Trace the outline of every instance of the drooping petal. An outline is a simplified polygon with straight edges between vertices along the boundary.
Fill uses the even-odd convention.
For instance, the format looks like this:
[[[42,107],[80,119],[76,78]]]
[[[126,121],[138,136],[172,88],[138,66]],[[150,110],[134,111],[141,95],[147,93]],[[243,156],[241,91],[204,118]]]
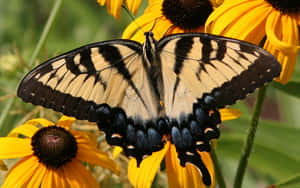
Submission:
[[[2,188],[20,187],[30,179],[36,171],[39,165],[40,165],[37,158],[32,156],[29,156],[22,159],[14,165],[6,177],[4,184],[3,183]]]
[[[33,152],[31,144],[31,139],[27,138],[23,139],[22,138],[8,137],[2,137],[4,138],[0,138],[0,159],[18,158],[21,157],[27,156],[33,154]]]
[[[123,151],[123,148],[118,146],[116,146],[115,148],[114,146],[113,153],[113,158],[116,159],[119,154]]]
[[[116,18],[117,19],[121,18],[120,17],[121,8],[123,1],[124,0],[107,0],[106,3],[107,8],[110,14]]]
[[[35,172],[31,178],[29,180],[23,187],[26,188],[39,188],[44,177],[46,173],[47,169],[44,165],[40,164],[37,168]]]
[[[200,172],[194,165],[190,164],[186,164],[186,167],[182,167],[179,162],[177,155],[176,149],[174,145],[171,145],[169,151],[166,155],[166,166],[168,178],[168,181],[169,187],[176,188],[191,188],[189,187],[197,188],[201,188],[206,187],[202,180],[202,177]],[[211,176],[211,180],[212,182],[210,186],[211,188],[214,187],[215,183],[215,176],[213,163],[208,152],[199,152],[202,160],[203,161]]]
[[[99,151],[98,149],[87,144],[84,144],[78,143],[78,152],[76,156],[77,159],[88,162],[89,163],[96,164],[109,169],[118,175],[120,174],[120,170],[116,163],[111,159],[109,157],[107,153]]]
[[[135,15],[136,15],[139,7],[141,3],[141,0],[127,0],[125,1],[128,9]]]
[[[225,109],[220,109],[221,121],[226,121],[235,119],[239,117],[239,115],[240,117],[242,113],[237,109],[233,109],[223,108]]]
[[[278,11],[274,11],[269,17],[266,25],[267,39],[264,46],[265,49],[275,56],[282,66],[282,70],[280,76],[275,80],[285,84],[290,80],[293,73],[297,58],[299,47],[299,34],[296,16],[282,15]]]
[[[129,180],[134,187],[139,188],[150,188],[156,173],[165,155],[169,148],[170,143],[168,142],[167,142],[162,150],[152,153],[152,155],[144,159],[141,163],[139,168],[137,167],[137,163],[135,159],[131,159],[128,166],[128,176]]]
[[[35,123],[26,123],[13,129],[8,135],[8,136],[13,137],[18,137],[18,135],[23,135],[28,137],[32,137],[39,128],[35,126],[35,125],[39,124],[37,122]]]
[[[57,126],[63,127],[64,128],[68,130],[74,122],[75,120],[76,122],[76,119],[72,117],[64,116],[62,116],[58,121]]]
[[[80,162],[79,160],[75,159],[73,159],[72,162],[67,163],[63,168],[64,172],[64,176],[67,180],[68,184],[73,188],[82,188],[99,187],[98,183],[94,177],[88,172]]]

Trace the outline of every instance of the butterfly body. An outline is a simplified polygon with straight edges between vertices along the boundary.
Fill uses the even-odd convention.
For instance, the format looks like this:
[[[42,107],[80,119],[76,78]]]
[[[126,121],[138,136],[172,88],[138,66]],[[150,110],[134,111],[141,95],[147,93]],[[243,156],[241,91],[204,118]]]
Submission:
[[[175,146],[182,165],[189,162],[197,166],[202,173],[205,184],[210,185],[210,175],[199,157],[198,151],[209,151],[211,139],[219,137],[218,125],[220,121],[220,116],[217,109],[233,104],[258,88],[273,80],[274,77],[279,76],[281,69],[280,65],[274,57],[262,49],[252,44],[233,39],[201,33],[187,33],[167,36],[158,41],[155,40],[151,32],[146,32],[144,44],[129,40],[114,40],[95,43],[81,47],[51,59],[38,66],[26,75],[18,89],[18,96],[27,102],[53,109],[66,115],[98,123],[99,128],[106,133],[108,144],[122,146],[126,154],[137,159],[138,164],[148,155],[159,150],[164,146],[165,138],[169,138]]]

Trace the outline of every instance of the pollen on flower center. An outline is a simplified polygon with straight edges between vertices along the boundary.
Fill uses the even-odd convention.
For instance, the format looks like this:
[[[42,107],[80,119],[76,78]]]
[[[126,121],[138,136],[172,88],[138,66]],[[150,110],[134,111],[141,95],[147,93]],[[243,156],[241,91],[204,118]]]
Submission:
[[[43,128],[36,132],[32,139],[32,144],[34,152],[34,155],[38,157],[41,163],[45,164],[47,167],[58,168],[70,161],[76,156],[77,150],[77,144],[76,140],[72,134],[63,128],[55,126],[52,126]]]
[[[276,9],[282,12],[283,13],[297,13],[300,9],[300,1],[298,0],[265,0],[269,3]]]
[[[171,21],[174,25],[183,29],[195,29],[199,27],[204,25],[206,20],[210,14],[213,10],[212,3],[208,0],[164,0],[162,7],[162,11],[164,16]]]

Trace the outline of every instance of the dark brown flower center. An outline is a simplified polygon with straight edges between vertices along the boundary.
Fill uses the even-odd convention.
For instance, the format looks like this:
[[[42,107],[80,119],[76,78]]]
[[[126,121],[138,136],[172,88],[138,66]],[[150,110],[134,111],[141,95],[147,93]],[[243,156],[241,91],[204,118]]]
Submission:
[[[276,9],[282,12],[283,13],[297,13],[300,9],[300,0],[265,0],[269,3]]]
[[[72,134],[63,128],[55,126],[52,126],[43,128],[36,132],[32,139],[32,146],[34,151],[34,155],[38,157],[41,163],[45,164],[47,167],[58,168],[70,161],[76,156],[77,150],[77,144],[76,140]]]
[[[162,11],[164,16],[171,21],[174,25],[183,29],[187,29],[188,30],[197,28],[204,25],[206,20],[210,14],[213,10],[212,3],[208,0],[164,0],[164,1],[162,5]]]

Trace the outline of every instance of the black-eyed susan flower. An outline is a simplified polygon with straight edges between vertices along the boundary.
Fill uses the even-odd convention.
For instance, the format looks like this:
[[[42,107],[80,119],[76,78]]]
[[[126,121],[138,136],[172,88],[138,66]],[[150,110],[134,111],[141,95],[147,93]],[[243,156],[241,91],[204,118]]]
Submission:
[[[119,167],[109,158],[107,154],[98,150],[89,140],[87,135],[81,132],[69,130],[71,125],[76,119],[64,116],[58,121],[57,125],[45,119],[35,119],[28,121],[23,125],[16,128],[6,137],[0,138],[0,159],[21,158],[9,171],[2,188],[20,187],[24,187],[36,188],[40,187],[45,188],[59,187],[63,188],[70,187],[76,188],[83,187],[99,187],[97,180],[86,170],[80,161],[96,164],[109,169],[119,175]],[[41,124],[42,128],[36,126]]]
[[[211,14],[206,23],[206,32],[214,34],[221,35],[247,41],[259,45],[262,40],[266,37],[266,40],[264,44],[264,48],[276,57],[282,66],[282,70],[281,74],[276,80],[284,84],[290,80],[294,69],[299,48],[299,32],[298,27],[300,24],[300,0],[235,0],[227,0]]]
[[[185,1],[181,0],[149,0],[149,5],[145,11],[143,15],[138,18],[127,27],[123,33],[122,38],[125,38],[142,42],[144,41],[144,32],[150,30],[155,25],[152,32],[157,40],[167,34],[181,33],[188,32],[204,32],[204,24],[209,15],[213,11],[213,7],[211,1],[207,0],[189,0]],[[139,26],[141,28],[139,31]]]
[[[98,3],[102,6],[104,6],[106,4],[107,9],[111,15],[118,19],[120,18],[120,14],[122,5],[123,4],[123,0],[97,0]],[[126,0],[125,3],[128,9],[135,15],[136,15],[139,7],[141,3],[141,0]]]
[[[149,156],[142,160],[142,162],[137,162],[137,160],[133,158],[130,161],[128,167],[128,177],[133,186],[139,188],[147,188],[151,187],[152,183],[159,168],[163,159],[165,159],[166,169],[168,177],[168,181],[169,187],[179,188],[189,188],[193,187],[197,188],[206,187],[206,184],[203,180],[202,172],[195,166],[188,162],[184,167],[179,159],[178,152],[178,148],[174,142],[167,137],[167,141],[165,142],[164,147],[160,151],[154,152]],[[211,179],[210,180],[210,187],[214,187],[215,183],[215,175],[213,162],[210,156],[209,152],[199,152],[198,150],[199,157],[203,162],[203,164],[207,170]],[[230,109],[220,109],[221,116],[221,120],[224,121],[234,119],[241,115],[238,110]],[[114,158],[122,151],[122,147],[116,147],[114,150]]]

